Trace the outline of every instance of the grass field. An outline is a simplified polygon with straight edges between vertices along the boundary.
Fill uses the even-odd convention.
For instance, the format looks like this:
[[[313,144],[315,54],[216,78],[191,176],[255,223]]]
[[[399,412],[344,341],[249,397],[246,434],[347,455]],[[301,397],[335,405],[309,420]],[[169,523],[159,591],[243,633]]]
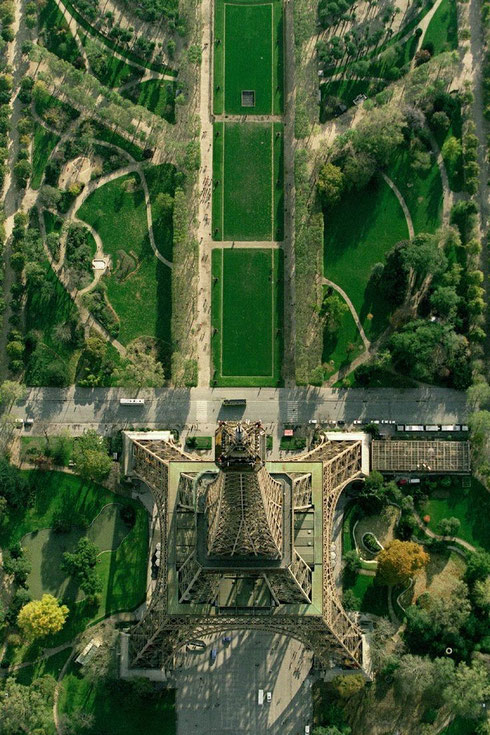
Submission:
[[[407,150],[399,150],[396,159],[387,172],[388,175],[399,189],[407,205],[411,215],[414,228],[416,234],[423,232],[433,232],[441,225],[442,203],[443,199],[442,184],[439,168],[434,160],[428,172],[415,171],[410,165],[410,156]]]
[[[81,676],[79,666],[73,663],[68,669],[67,674],[64,678],[59,701],[59,712],[69,715],[80,710],[94,715],[94,725],[85,731],[88,735],[99,733],[106,735],[146,735],[152,731],[161,735],[176,735],[175,690],[164,689],[154,698],[139,698],[133,694],[129,696],[126,688],[115,686],[112,682],[102,679],[93,685]]]
[[[59,567],[61,547],[66,544],[63,535],[41,530],[49,529],[57,512],[63,508],[69,507],[82,514],[90,522],[97,518],[105,506],[114,503],[114,494],[102,487],[73,475],[57,472],[25,471],[25,475],[34,489],[32,506],[12,510],[0,524],[0,547],[7,548],[23,538],[29,554],[30,542],[35,553],[33,557],[32,590],[37,593],[52,591],[55,583],[60,583],[61,573]],[[117,498],[118,502],[133,505],[136,511],[135,525],[128,531],[121,527],[121,522],[112,511],[105,510],[90,532],[101,549],[115,549],[109,553],[103,553],[99,556],[97,570],[103,585],[99,607],[87,610],[85,600],[75,603],[76,591],[71,583],[62,588],[67,597],[70,614],[64,629],[43,645],[57,644],[71,637],[85,627],[90,620],[98,619],[118,610],[129,610],[135,608],[145,596],[148,535],[147,514],[142,505],[130,499]],[[76,544],[75,534],[81,534],[75,531],[68,534]],[[46,543],[34,541],[38,537]]]
[[[343,584],[344,593],[349,588],[359,600],[359,604],[356,609],[362,612],[371,613],[376,615],[388,617],[387,587],[376,584],[376,577],[360,574],[356,574],[353,580]]]
[[[333,333],[325,329],[323,337],[323,344],[322,363],[328,364],[325,374],[327,378],[342,367],[348,364],[364,350],[363,343],[358,329],[349,309],[342,317],[338,330]]]
[[[383,260],[384,255],[399,241],[408,237],[408,229],[403,212],[396,196],[382,179],[375,179],[361,192],[354,191],[343,197],[339,204],[325,213],[325,231],[324,272],[326,276],[345,290],[355,307],[368,338],[375,338],[387,325],[389,313],[386,302],[382,298],[378,291],[373,291],[369,286],[370,273],[374,264]]]
[[[213,197],[213,236],[215,240],[283,240],[283,129],[281,124],[275,123],[226,123],[214,123],[213,169],[214,180]]]
[[[456,0],[442,0],[442,2],[429,23],[423,42],[423,47],[432,46],[434,55],[439,53],[456,49],[458,45],[457,10],[457,5]]]
[[[444,518],[457,517],[462,524],[456,535],[477,547],[482,547],[490,552],[490,537],[488,531],[488,519],[490,512],[490,496],[478,480],[471,477],[471,488],[462,488],[460,478],[454,478],[451,487],[446,488],[441,485],[433,492],[431,492],[429,499],[423,506],[420,512],[422,516],[429,515],[431,519],[427,527],[436,532],[439,521]]]
[[[32,188],[36,190],[40,187],[45,167],[50,155],[60,138],[52,132],[47,130],[35,121],[34,128],[32,164],[32,176],[30,184]]]
[[[104,281],[107,286],[107,296],[120,321],[119,339],[124,345],[141,336],[156,337],[159,341],[161,358],[165,363],[170,359],[171,270],[155,257],[149,241],[144,194],[138,174],[128,174],[104,185],[92,193],[77,212],[77,216],[91,225],[97,230],[104,243],[104,251],[112,256],[113,268],[110,274]],[[155,232],[156,244],[166,256],[171,248],[171,229],[165,229],[171,222],[162,210],[162,205],[157,202],[158,193],[173,193],[173,175],[166,175],[168,170],[160,166],[158,171],[151,172],[148,177],[153,214],[157,215]]]
[[[228,2],[224,0],[218,0],[215,4],[214,84],[214,114],[281,114],[283,110],[283,27],[282,3],[277,0],[270,2]],[[255,107],[242,107],[241,92],[245,90],[255,91]]]
[[[137,145],[127,140],[114,131],[111,130],[95,121],[91,121],[91,127],[93,128],[95,137],[99,140],[107,142],[121,148],[129,153],[136,161],[143,161],[143,150]]]
[[[213,290],[212,295],[212,320],[213,332],[212,345],[215,384],[225,386],[257,386],[278,385],[280,381],[282,340],[282,313],[283,309],[282,286],[283,273],[282,252],[275,250],[257,249],[213,249],[212,258]]]

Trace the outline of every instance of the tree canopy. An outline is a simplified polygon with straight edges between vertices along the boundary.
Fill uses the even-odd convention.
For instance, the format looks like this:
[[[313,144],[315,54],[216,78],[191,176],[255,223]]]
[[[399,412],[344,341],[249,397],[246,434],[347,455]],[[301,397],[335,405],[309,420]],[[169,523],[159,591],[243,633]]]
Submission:
[[[23,606],[18,615],[17,622],[26,637],[30,640],[58,632],[63,626],[69,611],[67,606],[61,605],[59,600],[53,596],[45,593],[40,600],[34,600]]]
[[[384,549],[377,555],[378,567],[377,572],[381,581],[388,585],[392,585],[404,583],[411,577],[417,574],[429,562],[429,555],[424,551],[422,546],[414,542],[406,541],[394,540]]]

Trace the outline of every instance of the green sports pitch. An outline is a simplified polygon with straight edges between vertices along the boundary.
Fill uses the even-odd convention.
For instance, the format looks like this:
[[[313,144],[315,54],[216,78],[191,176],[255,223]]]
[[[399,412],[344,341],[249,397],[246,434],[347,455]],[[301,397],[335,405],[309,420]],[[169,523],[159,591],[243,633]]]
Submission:
[[[214,124],[213,167],[213,191],[212,214],[213,240],[262,241],[283,239],[283,126],[279,123],[225,123],[219,122]]]
[[[282,337],[283,293],[282,289],[283,277],[282,251],[277,249],[247,248],[212,250],[212,325],[213,329],[212,348],[214,371],[211,385],[226,386],[276,386],[280,384]]]
[[[281,0],[266,2],[215,0],[214,75],[214,113],[238,115],[250,114],[259,115],[281,114],[283,110],[283,16]],[[244,91],[253,92],[253,106],[244,105],[242,95]]]

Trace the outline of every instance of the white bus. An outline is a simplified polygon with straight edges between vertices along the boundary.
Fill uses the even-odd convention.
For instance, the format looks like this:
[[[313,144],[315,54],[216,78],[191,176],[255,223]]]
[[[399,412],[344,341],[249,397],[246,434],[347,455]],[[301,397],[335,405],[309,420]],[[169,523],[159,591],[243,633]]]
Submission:
[[[425,425],[425,431],[428,432],[436,432],[440,431],[440,426],[438,425]]]
[[[121,398],[119,402],[120,402],[120,405],[144,405],[145,402],[144,399],[139,398]]]
[[[264,699],[264,690],[260,689],[258,691],[258,703],[259,705],[263,705]]]
[[[459,431],[461,430],[461,426],[459,425],[441,425],[441,430],[447,432]]]
[[[405,432],[423,432],[424,430],[424,426],[422,425],[405,425]]]

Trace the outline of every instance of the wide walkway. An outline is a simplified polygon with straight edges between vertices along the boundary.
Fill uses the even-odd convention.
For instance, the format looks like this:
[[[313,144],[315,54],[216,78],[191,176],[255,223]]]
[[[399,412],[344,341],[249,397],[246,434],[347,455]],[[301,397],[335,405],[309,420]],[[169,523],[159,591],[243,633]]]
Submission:
[[[176,686],[177,735],[266,735],[302,735],[306,724],[312,724],[311,681],[308,677],[313,654],[296,641],[277,635],[255,632],[230,632],[231,643],[224,644],[221,637],[206,639],[207,647],[204,651],[183,652],[177,665],[182,667],[173,672]],[[213,647],[217,649],[216,661],[212,663],[209,656]],[[257,703],[259,688],[264,692],[264,704]],[[271,693],[271,701],[267,702],[267,692]]]

